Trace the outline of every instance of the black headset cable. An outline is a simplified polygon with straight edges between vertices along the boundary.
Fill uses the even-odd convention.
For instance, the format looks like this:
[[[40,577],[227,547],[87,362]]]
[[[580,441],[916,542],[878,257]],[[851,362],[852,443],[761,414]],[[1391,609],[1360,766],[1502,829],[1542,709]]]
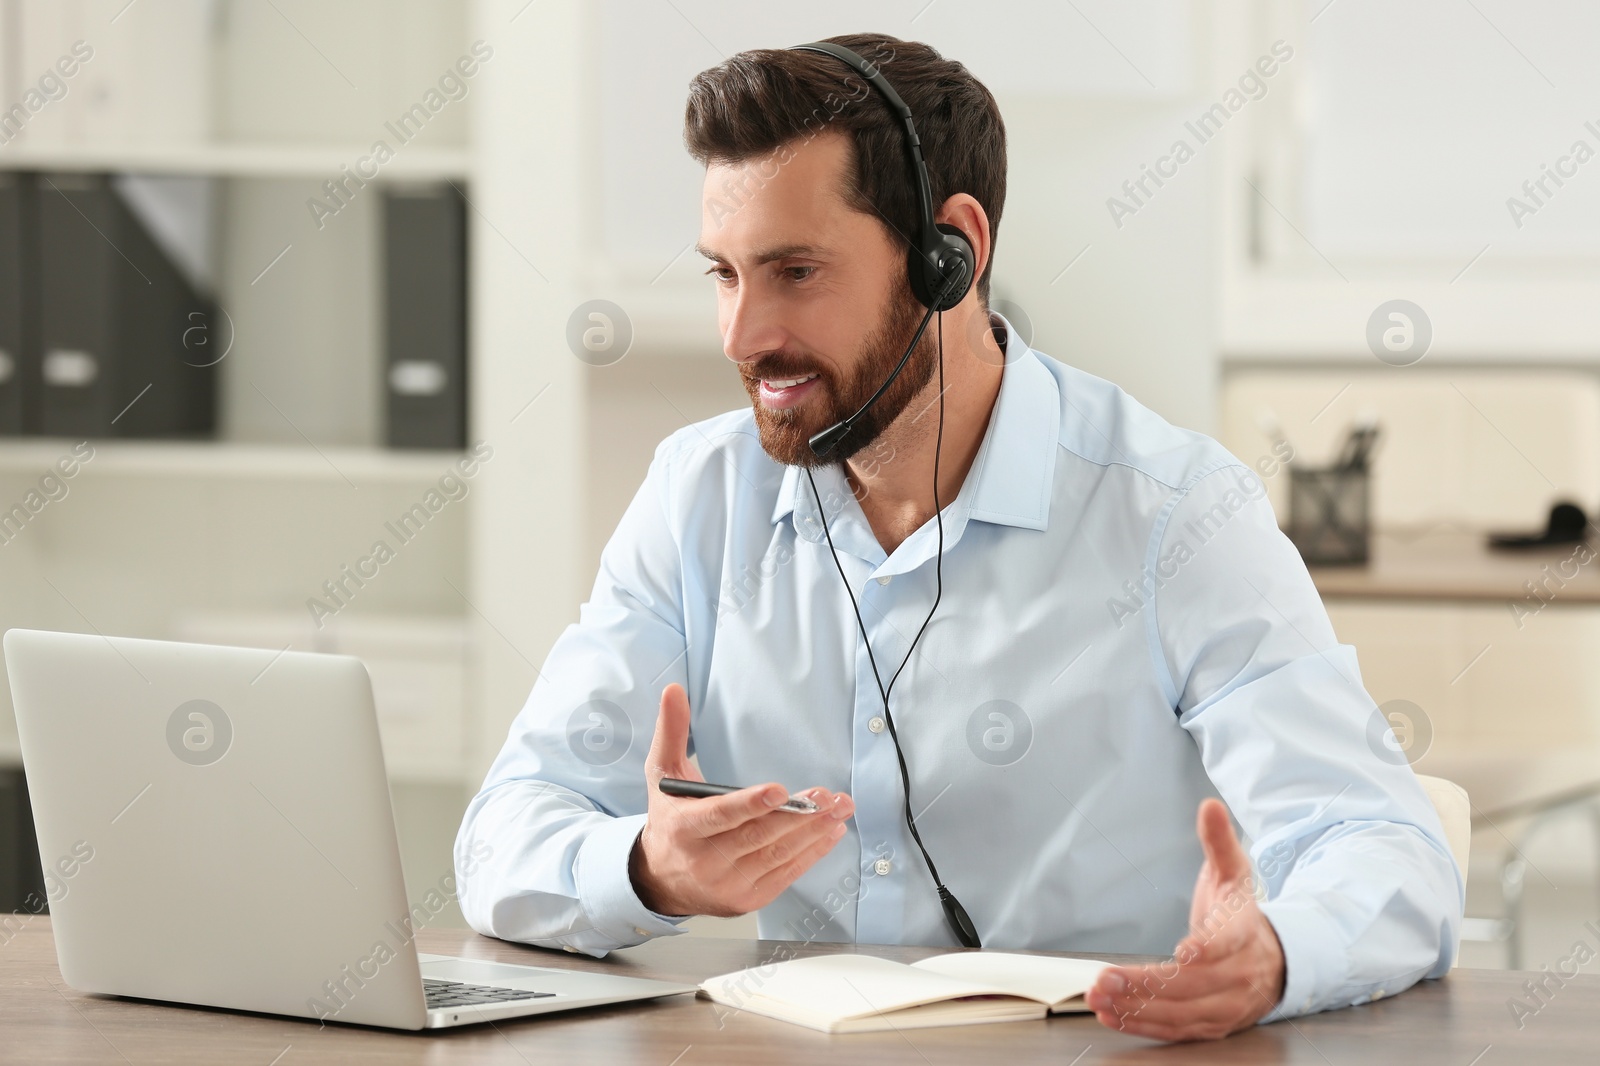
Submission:
[[[934,882],[948,923],[961,945],[971,948],[981,947],[981,939],[964,907],[942,881],[917,827],[912,813],[909,773],[892,714],[889,697],[895,683],[910,661],[942,598],[942,562],[944,538],[938,480],[945,415],[945,396],[942,329],[942,312],[938,312],[938,351],[939,415],[934,462],[933,491],[938,542],[936,561],[936,595],[930,610],[912,640],[905,657],[885,688],[878,669],[857,600],[835,549],[820,496],[809,468],[805,471],[816,503],[829,549],[850,600],[883,704],[885,718],[895,749],[903,787],[905,821]]]

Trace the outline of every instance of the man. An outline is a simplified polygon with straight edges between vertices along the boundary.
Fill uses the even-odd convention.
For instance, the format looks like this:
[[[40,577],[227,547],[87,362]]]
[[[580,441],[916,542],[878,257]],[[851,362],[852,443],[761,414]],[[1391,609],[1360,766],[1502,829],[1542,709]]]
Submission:
[[[685,916],[758,913],[764,938],[956,945],[932,870],[962,904],[985,947],[1175,954],[1169,964],[1109,970],[1088,998],[1102,1023],[1163,1040],[1218,1037],[1258,1022],[1380,998],[1451,966],[1464,891],[1436,815],[1409,768],[1378,757],[1366,740],[1376,707],[1361,686],[1353,649],[1338,643],[1303,565],[1276,525],[1259,476],[1208,438],[1169,425],[1112,385],[1034,352],[986,303],[1005,186],[1005,130],[992,96],[961,66],[924,46],[874,34],[833,38],[878,64],[916,117],[939,221],[958,228],[973,250],[978,282],[924,334],[906,366],[835,454],[819,461],[807,441],[861,407],[889,377],[927,310],[908,287],[907,242],[919,225],[903,129],[880,97],[835,57],[797,50],[742,52],[692,82],[685,141],[706,170],[700,245],[716,283],[723,345],[750,394],[753,407],[683,429],[664,442],[604,554],[590,602],[558,642],[461,828],[457,854],[484,840],[494,855],[458,881],[464,915],[484,934],[597,955],[677,931]],[[716,798],[676,799],[655,787],[662,777],[698,778],[691,751],[708,780],[749,786]],[[806,785],[821,814],[778,812],[790,785]],[[1253,842],[1247,855],[1228,813]]]

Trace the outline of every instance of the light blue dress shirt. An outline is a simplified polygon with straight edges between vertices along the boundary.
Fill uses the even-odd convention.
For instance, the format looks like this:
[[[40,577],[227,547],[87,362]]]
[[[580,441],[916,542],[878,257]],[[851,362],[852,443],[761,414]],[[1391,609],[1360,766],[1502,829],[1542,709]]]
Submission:
[[[943,601],[891,695],[919,828],[944,881],[968,909],[986,948],[1169,954],[1185,932],[1201,851],[1194,832],[1197,804],[1219,794],[1249,839],[1263,907],[1286,953],[1286,991],[1272,1018],[1365,1002],[1447,972],[1455,950],[1465,891],[1437,816],[1408,765],[1391,757],[1351,646],[1339,644],[1304,564],[1277,525],[1259,475],[1208,437],[1172,426],[1112,384],[1033,351],[996,315],[1008,339],[1002,385],[979,452],[957,498],[944,508]],[[640,903],[627,864],[646,811],[645,760],[665,685],[684,684],[692,707],[691,747],[707,780],[741,785],[771,780],[849,792],[857,814],[833,850],[757,916],[762,938],[954,946],[928,872],[903,822],[901,780],[870,664],[804,475],[765,455],[749,409],[688,426],[664,441],[606,550],[589,602],[557,642],[462,825],[456,846],[460,907],[473,928],[495,937],[598,955],[682,930]],[[894,671],[933,600],[936,530],[931,520],[886,556],[837,466],[815,472],[830,529],[882,670]]]

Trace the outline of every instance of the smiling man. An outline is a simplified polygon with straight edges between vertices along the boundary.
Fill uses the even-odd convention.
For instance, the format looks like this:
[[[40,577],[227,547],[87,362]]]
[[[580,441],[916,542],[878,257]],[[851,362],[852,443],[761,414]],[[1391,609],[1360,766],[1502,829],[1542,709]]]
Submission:
[[[836,55],[798,49],[742,52],[692,82],[685,142],[706,169],[700,246],[715,280],[723,345],[750,394],[752,407],[683,429],[664,442],[604,554],[590,601],[556,645],[460,830],[458,857],[488,841],[493,857],[459,876],[462,912],[484,934],[597,955],[679,931],[685,916],[756,913],[763,938],[1171,954],[1168,964],[1108,970],[1088,999],[1102,1023],[1164,1040],[1218,1037],[1257,1022],[1382,998],[1451,966],[1464,891],[1436,815],[1408,766],[1381,757],[1366,740],[1377,708],[1362,687],[1353,649],[1338,643],[1303,564],[1276,524],[1257,473],[1206,437],[1171,426],[1113,385],[1036,352],[987,303],[1006,180],[1005,130],[992,95],[961,66],[925,46],[874,34],[831,39],[873,62],[908,106],[928,166],[931,214],[970,249],[968,267],[930,257],[908,133],[885,93]],[[698,778],[749,786],[714,799],[664,795],[661,778]],[[799,785],[820,813],[774,810]],[[917,278],[926,265],[950,288]]]

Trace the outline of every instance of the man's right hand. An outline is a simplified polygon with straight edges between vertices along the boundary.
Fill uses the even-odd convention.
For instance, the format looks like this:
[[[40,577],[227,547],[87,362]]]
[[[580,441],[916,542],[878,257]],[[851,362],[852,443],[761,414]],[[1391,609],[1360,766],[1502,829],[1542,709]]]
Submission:
[[[850,796],[816,788],[800,793],[819,804],[819,813],[806,815],[772,809],[788,800],[789,793],[777,782],[751,786],[721,797],[685,798],[664,795],[657,786],[662,777],[704,780],[687,758],[690,709],[684,688],[672,683],[663,692],[657,726],[646,764],[648,807],[646,823],[631,852],[629,874],[636,893],[645,905],[659,914],[736,916],[761,908],[772,901],[833,847],[846,831],[845,821],[854,813]]]

